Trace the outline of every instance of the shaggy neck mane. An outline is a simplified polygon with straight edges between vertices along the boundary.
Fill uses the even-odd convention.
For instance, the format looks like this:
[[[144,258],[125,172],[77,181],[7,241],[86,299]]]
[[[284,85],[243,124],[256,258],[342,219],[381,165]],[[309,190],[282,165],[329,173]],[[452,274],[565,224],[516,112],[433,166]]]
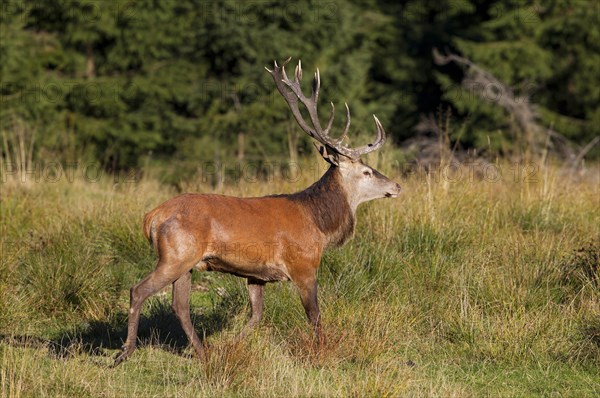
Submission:
[[[355,222],[354,215],[348,202],[347,194],[342,185],[339,171],[337,167],[331,166],[328,170],[319,180],[306,189],[300,192],[288,195],[287,198],[295,202],[299,203],[307,209],[317,227],[328,237],[328,244],[338,246],[342,245],[353,235]]]

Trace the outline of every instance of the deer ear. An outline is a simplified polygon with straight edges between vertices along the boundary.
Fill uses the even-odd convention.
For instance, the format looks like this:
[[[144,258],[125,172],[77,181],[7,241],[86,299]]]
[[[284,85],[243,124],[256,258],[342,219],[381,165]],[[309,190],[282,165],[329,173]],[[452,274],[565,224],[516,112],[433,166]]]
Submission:
[[[333,165],[338,166],[339,166],[340,161],[338,152],[333,152],[330,154],[328,154],[326,160]]]
[[[313,144],[317,149],[323,158],[329,163],[335,166],[339,166],[339,156],[336,152],[332,151],[329,153],[326,146],[321,145],[317,146],[317,145],[318,144],[314,143]]]

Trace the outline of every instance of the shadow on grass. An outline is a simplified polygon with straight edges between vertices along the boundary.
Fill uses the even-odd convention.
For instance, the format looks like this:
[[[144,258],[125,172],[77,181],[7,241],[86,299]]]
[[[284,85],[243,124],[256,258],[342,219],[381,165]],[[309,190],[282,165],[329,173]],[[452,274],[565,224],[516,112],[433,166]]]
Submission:
[[[110,356],[115,353],[109,350],[120,349],[127,336],[127,313],[118,313],[109,321],[92,321],[74,330],[61,334],[53,339],[45,339],[37,336],[13,335],[0,335],[0,341],[13,346],[43,349],[47,349],[51,357],[62,359],[66,359],[78,354],[87,354],[93,356]],[[171,309],[169,301],[165,298],[149,299],[144,305],[145,310],[141,317],[138,332],[138,348],[151,346],[160,348],[178,355],[183,355],[189,343],[179,321]],[[198,308],[196,313],[192,307],[192,321],[199,336],[202,340],[227,328],[235,314],[244,308],[243,303],[240,296],[235,294],[222,297],[209,308]]]

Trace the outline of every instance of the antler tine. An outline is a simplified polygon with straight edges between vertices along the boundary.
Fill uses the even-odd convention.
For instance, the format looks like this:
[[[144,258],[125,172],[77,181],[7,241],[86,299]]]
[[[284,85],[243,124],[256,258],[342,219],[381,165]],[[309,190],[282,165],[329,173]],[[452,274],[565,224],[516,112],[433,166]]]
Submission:
[[[317,139],[324,145],[330,145],[327,135],[327,131],[323,131],[318,117],[317,106],[318,93],[320,85],[320,74],[318,70],[315,75],[315,80],[313,83],[313,91],[310,98],[306,97],[302,91],[300,81],[302,73],[301,70],[301,63],[300,61],[296,68],[295,75],[295,81],[290,81],[285,72],[284,68],[282,67],[283,78],[282,80],[292,91],[296,96],[298,100],[304,104],[309,114],[313,127],[310,132],[307,131],[308,134]]]
[[[295,81],[299,84],[302,79],[302,75],[301,60],[299,60],[295,70]]]
[[[301,61],[296,65],[293,82],[289,79],[285,71],[285,65],[290,61],[290,57],[279,66],[275,60],[273,71],[266,68],[272,76],[280,93],[282,94],[300,127],[308,134],[327,148],[330,154],[334,152],[356,161],[360,156],[378,149],[383,145],[386,139],[385,131],[377,117],[373,115],[375,122],[377,135],[373,143],[356,148],[347,147],[342,143],[347,137],[351,121],[350,112],[347,102],[345,103],[347,120],[342,135],[337,139],[333,139],[329,135],[333,122],[335,113],[335,108],[333,103],[330,117],[325,129],[322,128],[317,111],[317,105],[321,81],[319,68],[315,71],[311,96],[307,97],[302,91],[301,86],[302,72]],[[311,126],[306,121],[299,110],[299,101],[305,106],[310,118]]]
[[[339,137],[340,144],[346,137],[347,139],[347,135],[350,125],[351,122],[350,111],[347,103],[345,101],[346,113],[346,117],[347,119],[345,127],[343,132],[340,138]]]
[[[316,135],[312,128],[309,126],[303,118],[299,110],[298,101],[300,97],[294,88],[292,82],[290,82],[285,72],[285,65],[291,60],[291,56],[279,66],[275,60],[274,63],[274,69],[270,70],[267,68],[273,79],[279,92],[283,96],[300,127],[308,134],[312,137],[320,141],[322,141]]]
[[[318,98],[320,87],[320,73],[318,68],[317,68],[314,76],[313,87],[311,97],[312,100],[315,104],[316,105]]]
[[[282,64],[280,68],[282,76],[282,79],[284,82],[289,81],[289,80],[285,71],[285,67],[287,64],[291,59],[291,57],[289,57],[289,58],[282,62]],[[275,60],[275,64],[277,64],[276,62]],[[278,69],[276,66],[276,70]]]
[[[374,149],[377,149],[382,146],[385,142],[386,138],[386,134],[384,129],[381,123],[378,118],[374,115],[373,115],[375,122],[377,131],[377,135],[376,142],[372,145],[377,147]]]
[[[359,157],[366,154],[374,151],[378,149],[385,143],[386,139],[386,135],[385,131],[378,118],[374,115],[373,115],[376,127],[377,136],[374,142],[360,147],[352,150],[354,152],[355,156]]]
[[[285,69],[285,65],[282,65],[280,69],[281,71],[281,75],[282,79],[281,80],[285,83],[287,84],[287,80],[288,82],[289,80],[286,73]]]
[[[331,112],[330,117],[328,121],[326,129],[325,128],[325,133],[328,135],[329,132],[332,126],[332,125],[334,118],[335,107],[333,102],[330,102],[331,106]]]
[[[350,111],[347,103],[345,103],[346,111],[346,124],[341,136],[338,138],[331,141],[336,144],[335,148],[341,151],[349,149],[348,147],[341,146],[345,138],[347,140],[347,135],[351,122]],[[325,130],[326,135],[328,136],[333,122],[334,117],[335,107],[333,102],[330,103],[332,108],[330,117],[327,126]]]

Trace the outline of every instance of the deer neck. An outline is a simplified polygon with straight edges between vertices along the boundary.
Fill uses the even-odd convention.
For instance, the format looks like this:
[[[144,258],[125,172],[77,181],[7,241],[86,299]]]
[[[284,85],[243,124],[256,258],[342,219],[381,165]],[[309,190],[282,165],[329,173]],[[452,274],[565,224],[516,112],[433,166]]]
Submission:
[[[328,245],[336,246],[340,246],[346,242],[354,233],[355,220],[355,212],[356,208],[352,208],[339,169],[335,166],[331,166],[325,174],[315,183],[303,191],[290,195],[290,199],[301,204],[308,212],[316,225],[326,237]]]

